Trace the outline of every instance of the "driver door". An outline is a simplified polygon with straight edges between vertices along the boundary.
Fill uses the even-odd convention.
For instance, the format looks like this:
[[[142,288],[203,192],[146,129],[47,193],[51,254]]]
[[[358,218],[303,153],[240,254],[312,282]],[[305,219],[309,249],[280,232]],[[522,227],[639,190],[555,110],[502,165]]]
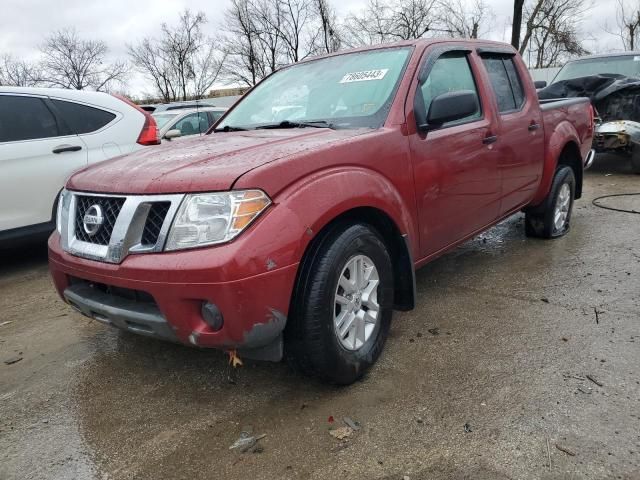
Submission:
[[[475,92],[478,97],[479,111],[465,118],[444,124],[439,127],[424,131],[417,127],[409,139],[413,165],[420,235],[421,254],[423,258],[433,255],[473,234],[496,220],[500,206],[501,184],[498,168],[498,155],[494,148],[495,136],[495,119],[491,104],[480,95],[482,85],[475,54],[469,51],[440,49],[426,54],[418,78],[414,81],[416,109],[423,103],[424,113],[428,112],[432,100],[438,95],[463,90]]]

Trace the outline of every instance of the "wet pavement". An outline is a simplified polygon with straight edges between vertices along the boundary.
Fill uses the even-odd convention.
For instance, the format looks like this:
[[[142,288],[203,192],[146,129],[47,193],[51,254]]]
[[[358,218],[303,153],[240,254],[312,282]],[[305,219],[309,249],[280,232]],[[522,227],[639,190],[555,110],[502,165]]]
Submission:
[[[348,388],[330,387],[292,373],[285,364],[250,362],[235,372],[235,385],[223,353],[201,351],[118,332],[74,313],[56,297],[48,277],[44,244],[0,254],[0,479],[181,479],[246,478],[250,479],[327,478],[451,479],[640,478],[640,216],[594,208],[590,200],[599,195],[640,191],[640,176],[630,175],[614,158],[599,160],[586,177],[585,197],[575,205],[571,232],[563,239],[548,241],[525,239],[520,214],[418,271],[418,307],[410,313],[396,313],[384,355],[364,380]],[[264,436],[257,452],[241,453],[228,449],[246,428]],[[363,426],[342,442],[329,434],[329,429],[340,427],[346,415]],[[607,205],[640,210],[640,196],[604,200]]]

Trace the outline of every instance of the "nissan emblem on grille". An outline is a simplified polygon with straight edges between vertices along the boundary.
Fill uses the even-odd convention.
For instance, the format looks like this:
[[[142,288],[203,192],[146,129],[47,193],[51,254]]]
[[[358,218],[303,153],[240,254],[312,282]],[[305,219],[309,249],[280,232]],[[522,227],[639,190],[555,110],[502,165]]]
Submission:
[[[60,232],[63,249],[71,254],[89,259],[111,263],[121,263],[129,254],[139,254],[163,251],[167,233],[175,215],[184,198],[184,194],[142,195],[118,196],[79,193],[67,191],[63,198],[61,219],[64,223]]]
[[[90,236],[94,236],[100,229],[104,221],[102,209],[99,204],[95,204],[88,208],[84,216],[83,221],[83,227],[85,232]]]

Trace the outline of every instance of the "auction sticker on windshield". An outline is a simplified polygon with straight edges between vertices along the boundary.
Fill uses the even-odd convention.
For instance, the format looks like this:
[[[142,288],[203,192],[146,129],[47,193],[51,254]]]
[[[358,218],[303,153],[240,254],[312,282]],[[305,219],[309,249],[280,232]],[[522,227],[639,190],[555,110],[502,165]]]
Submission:
[[[349,83],[354,82],[376,80],[382,80],[388,71],[388,69],[379,69],[373,70],[349,73],[345,74],[339,83]]]

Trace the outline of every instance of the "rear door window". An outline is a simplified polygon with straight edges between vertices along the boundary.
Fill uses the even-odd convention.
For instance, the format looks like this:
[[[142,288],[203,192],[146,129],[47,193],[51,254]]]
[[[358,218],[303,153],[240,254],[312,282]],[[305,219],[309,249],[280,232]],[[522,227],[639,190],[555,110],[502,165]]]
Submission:
[[[498,105],[498,109],[500,113],[515,111],[520,109],[524,103],[525,99],[522,84],[514,64],[512,56],[496,55],[490,56],[483,56],[483,62],[487,70]]]
[[[7,142],[40,139],[55,137],[60,135],[59,129],[56,120],[54,116],[41,98],[22,96],[0,95],[0,142]]]
[[[514,63],[513,58],[504,58],[503,62],[509,78],[511,87],[513,92],[515,104],[518,110],[524,104],[525,98],[523,87],[519,75],[517,71]]]
[[[51,100],[60,113],[64,120],[74,133],[79,134],[85,134],[94,132],[101,129],[113,120],[117,115],[104,110],[72,102],[57,100]]]

